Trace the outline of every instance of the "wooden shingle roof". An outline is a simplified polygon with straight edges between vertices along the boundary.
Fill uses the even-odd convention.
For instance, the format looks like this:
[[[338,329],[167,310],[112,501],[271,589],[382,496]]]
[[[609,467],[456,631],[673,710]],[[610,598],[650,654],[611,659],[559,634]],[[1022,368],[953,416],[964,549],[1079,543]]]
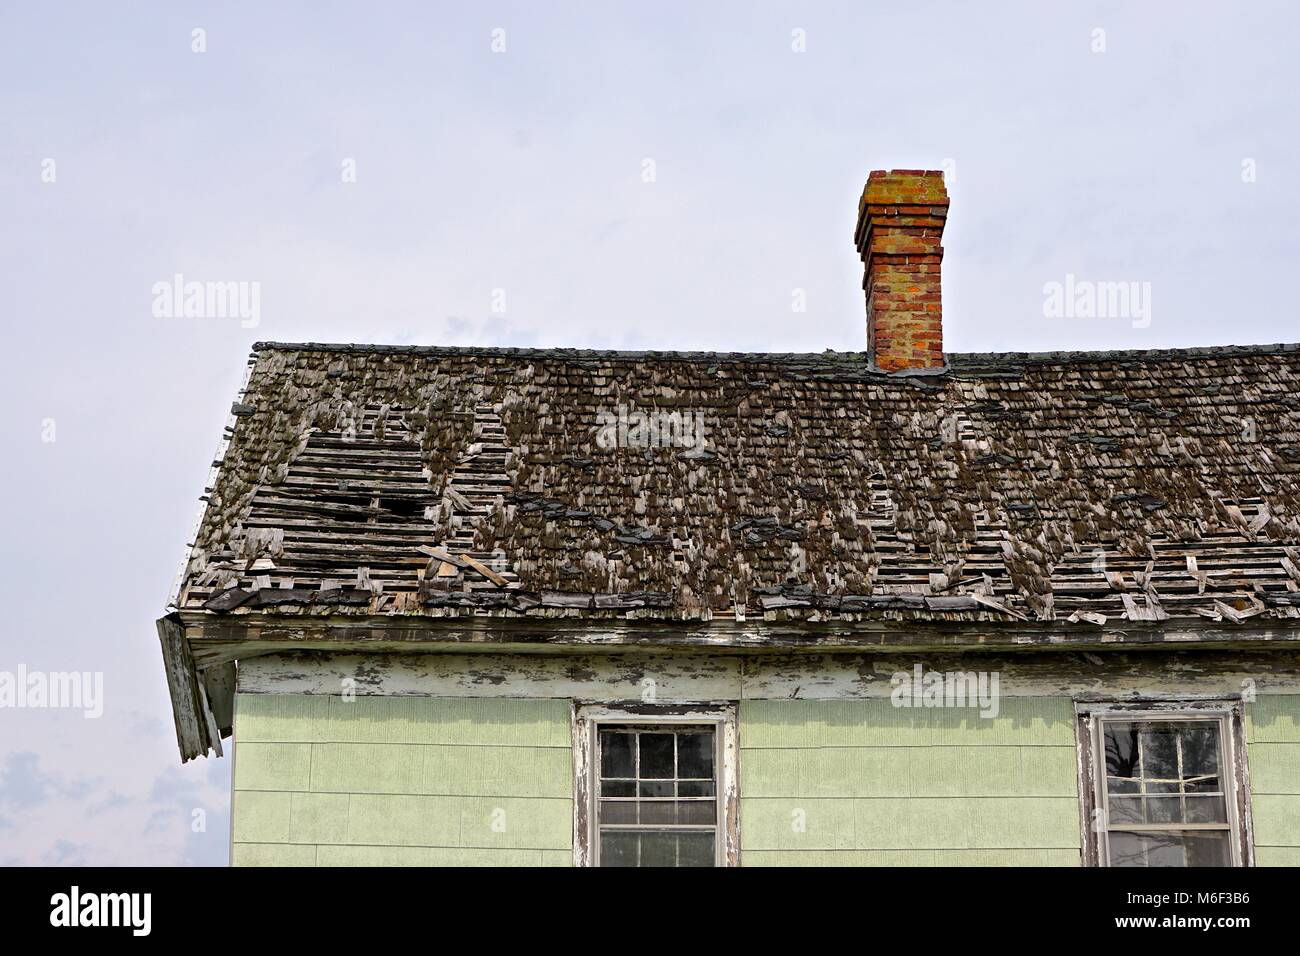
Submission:
[[[1300,347],[1290,345],[1139,352],[951,355],[939,373],[886,375],[855,354],[716,354],[258,344],[174,605],[217,613],[582,616],[918,619],[1095,623],[1201,617],[1226,622],[1300,615]],[[638,441],[625,431],[607,448],[600,427],[641,412],[702,425],[704,445]]]

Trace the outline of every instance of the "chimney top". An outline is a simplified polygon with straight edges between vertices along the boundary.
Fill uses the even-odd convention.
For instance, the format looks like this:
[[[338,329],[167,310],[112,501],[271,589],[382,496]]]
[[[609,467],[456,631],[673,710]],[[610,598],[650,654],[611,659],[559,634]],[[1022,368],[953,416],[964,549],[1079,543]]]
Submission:
[[[941,368],[945,365],[942,345],[941,264],[943,251],[940,244],[949,204],[942,171],[909,170],[871,171],[860,201],[854,240],[864,264],[864,289],[866,296],[868,351],[873,363],[886,371]]]

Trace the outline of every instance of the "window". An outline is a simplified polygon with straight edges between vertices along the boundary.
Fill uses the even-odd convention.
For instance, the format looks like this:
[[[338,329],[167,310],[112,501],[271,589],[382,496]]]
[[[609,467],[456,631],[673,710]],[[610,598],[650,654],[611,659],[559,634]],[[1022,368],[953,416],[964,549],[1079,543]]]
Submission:
[[[1237,866],[1249,863],[1251,851],[1247,827],[1249,810],[1238,708],[1229,706],[1115,705],[1081,713],[1081,752],[1085,757],[1080,791],[1090,797],[1085,828],[1085,851],[1094,865],[1121,867]]]
[[[578,792],[575,804],[575,862],[579,865],[669,867],[733,865],[737,860],[735,792],[735,711],[729,707],[657,707],[637,704],[618,709],[595,705],[578,709],[575,716],[575,763]]]

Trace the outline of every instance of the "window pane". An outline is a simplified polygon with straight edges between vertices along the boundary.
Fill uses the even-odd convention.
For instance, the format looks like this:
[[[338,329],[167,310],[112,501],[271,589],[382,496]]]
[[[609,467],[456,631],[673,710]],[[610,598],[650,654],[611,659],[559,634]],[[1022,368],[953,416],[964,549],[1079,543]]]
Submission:
[[[643,797],[670,797],[674,796],[674,785],[672,781],[642,781],[639,785],[639,795]]]
[[[1219,737],[1219,726],[1217,722],[1193,722],[1186,727],[1183,742],[1183,775],[1188,778],[1207,777],[1217,779],[1220,772]]]
[[[678,811],[678,820],[679,824],[696,825],[708,825],[716,823],[716,805],[713,800],[707,801],[685,801],[677,803]]]
[[[652,832],[638,834],[641,842],[641,856],[640,867],[676,867],[676,857],[677,835],[670,832]]]
[[[1184,831],[1172,833],[1147,833],[1113,832],[1109,834],[1110,865],[1118,867],[1151,867],[1228,866],[1230,850],[1229,834],[1225,831],[1201,832]]]
[[[637,849],[638,845],[638,834],[632,833],[602,831],[600,838],[600,865],[615,867],[634,867],[638,865]]]
[[[1154,796],[1146,798],[1146,818],[1148,822],[1160,824],[1183,822],[1182,815],[1181,797],[1174,795],[1172,796]]]
[[[1109,821],[1111,825],[1141,823],[1146,822],[1142,798],[1138,796],[1119,796],[1109,798]]]
[[[632,801],[602,800],[600,806],[600,816],[599,821],[601,825],[637,824],[637,803]]]
[[[641,806],[641,823],[653,825],[670,825],[677,822],[675,809],[677,804],[673,801],[642,801]]]
[[[711,867],[715,865],[715,840],[713,832],[700,832],[698,833],[682,833],[678,835],[678,866],[687,867]]]
[[[686,733],[678,736],[678,763],[677,776],[682,779],[710,779],[713,775],[713,752],[714,740],[713,733]]]
[[[670,733],[640,733],[640,762],[639,775],[642,779],[651,778],[672,778],[674,774],[674,743],[675,735]]]
[[[1189,796],[1185,797],[1185,821],[1191,823],[1228,823],[1226,801],[1223,795],[1201,796]]]
[[[1175,781],[1179,778],[1178,739],[1180,735],[1178,729],[1167,724],[1149,724],[1141,733],[1142,757],[1142,776],[1148,780],[1148,792],[1162,792],[1152,785],[1155,781]],[[1177,792],[1176,783],[1173,792]]]
[[[625,781],[620,781],[602,780],[600,784],[602,796],[611,797],[631,797],[636,796],[636,782],[631,780]]]
[[[1231,865],[1231,844],[1229,832],[1224,831],[1214,831],[1206,833],[1189,833],[1185,835],[1184,842],[1187,849],[1188,865],[1199,867],[1225,867]]]
[[[1104,748],[1107,778],[1109,792],[1137,792],[1137,783],[1132,782],[1131,789],[1123,784],[1127,781],[1135,781],[1139,775],[1138,762],[1138,738],[1136,725],[1127,723],[1105,723]]]
[[[635,735],[631,733],[603,730],[600,734],[600,744],[601,752],[600,773],[602,777],[613,777],[630,778],[635,777],[634,752]]]
[[[1108,793],[1115,794],[1138,794],[1141,788],[1139,780],[1135,778],[1115,777],[1107,776],[1107,787]]]
[[[715,796],[714,783],[711,779],[706,781],[680,781],[678,784],[678,796],[685,797],[708,797]]]

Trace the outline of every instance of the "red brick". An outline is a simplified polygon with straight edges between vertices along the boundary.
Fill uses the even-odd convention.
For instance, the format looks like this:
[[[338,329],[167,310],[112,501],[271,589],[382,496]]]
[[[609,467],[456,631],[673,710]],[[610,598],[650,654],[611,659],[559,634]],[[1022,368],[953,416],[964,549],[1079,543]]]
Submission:
[[[873,359],[879,367],[892,371],[906,368],[937,367],[943,365],[941,289],[942,234],[948,210],[948,199],[941,172],[912,170],[872,171],[860,200],[855,237],[863,262],[869,341]]]

